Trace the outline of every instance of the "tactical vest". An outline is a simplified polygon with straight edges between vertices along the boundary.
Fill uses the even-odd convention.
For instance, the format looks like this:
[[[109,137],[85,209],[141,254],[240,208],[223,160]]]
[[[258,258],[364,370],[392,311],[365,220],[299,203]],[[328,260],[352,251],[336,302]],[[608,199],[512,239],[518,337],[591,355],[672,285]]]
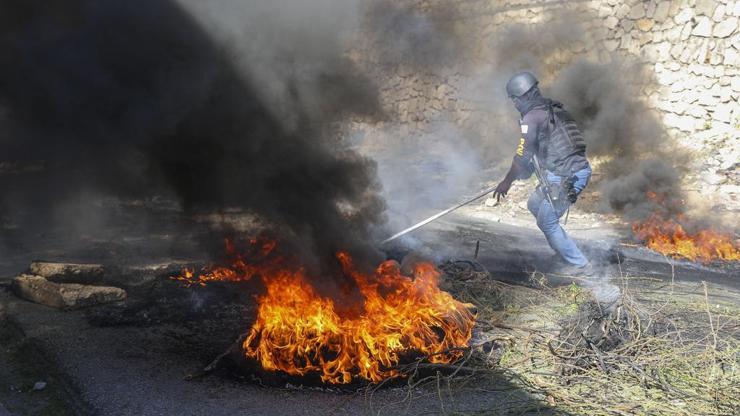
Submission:
[[[584,138],[573,117],[562,106],[552,105],[548,107],[549,123],[549,128],[542,132],[543,136],[539,138],[538,158],[543,161],[545,169],[559,176],[570,176],[575,172],[589,166],[585,154],[586,146]]]

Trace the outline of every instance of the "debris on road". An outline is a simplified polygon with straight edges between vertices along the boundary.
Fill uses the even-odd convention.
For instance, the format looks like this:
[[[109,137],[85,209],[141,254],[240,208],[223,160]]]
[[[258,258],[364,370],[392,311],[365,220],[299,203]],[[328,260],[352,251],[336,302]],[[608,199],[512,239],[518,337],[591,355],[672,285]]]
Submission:
[[[117,287],[84,285],[73,283],[58,283],[52,282],[41,276],[26,274],[22,274],[13,279],[12,287],[17,296],[33,302],[56,308],[68,310],[81,308],[125,300],[127,292]]]
[[[99,264],[88,264],[68,263],[37,261],[31,263],[29,270],[31,274],[43,277],[51,281],[61,283],[68,283],[91,284],[100,282],[104,275],[104,267]]]

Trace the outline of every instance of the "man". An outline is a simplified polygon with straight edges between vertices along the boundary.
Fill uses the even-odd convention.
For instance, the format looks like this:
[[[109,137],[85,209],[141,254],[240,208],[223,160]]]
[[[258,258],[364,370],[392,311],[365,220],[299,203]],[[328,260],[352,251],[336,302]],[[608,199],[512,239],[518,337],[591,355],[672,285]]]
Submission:
[[[533,158],[537,159],[551,185],[550,198],[545,197],[542,187],[538,187],[528,200],[528,209],[536,218],[538,226],[545,236],[550,246],[567,265],[560,270],[563,274],[587,276],[593,274],[588,260],[560,225],[559,219],[587,185],[591,175],[591,169],[585,154],[585,143],[582,135],[570,114],[564,110],[561,103],[542,97],[538,87],[538,81],[530,72],[520,72],[513,76],[506,85],[508,95],[521,115],[521,135],[511,167],[505,178],[499,183],[494,194],[498,201],[507,195],[513,181],[530,177],[533,171]]]

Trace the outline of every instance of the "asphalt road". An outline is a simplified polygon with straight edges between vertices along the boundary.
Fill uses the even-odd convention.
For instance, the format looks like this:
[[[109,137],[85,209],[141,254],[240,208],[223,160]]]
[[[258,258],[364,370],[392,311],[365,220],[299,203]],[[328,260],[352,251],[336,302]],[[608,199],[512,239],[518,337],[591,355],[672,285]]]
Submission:
[[[527,394],[499,380],[496,389],[483,389],[447,399],[441,405],[435,389],[414,389],[414,400],[405,400],[408,390],[398,387],[379,389],[371,398],[362,391],[350,394],[318,389],[262,387],[252,382],[217,373],[190,382],[184,377],[199,370],[231,342],[232,334],[212,335],[205,330],[198,335],[197,323],[167,322],[158,324],[105,326],[91,325],[84,311],[63,312],[17,299],[9,291],[0,289],[0,302],[6,305],[8,317],[49,365],[48,372],[40,368],[38,378],[61,373],[60,383],[68,383],[58,394],[73,394],[72,414],[129,415],[234,415],[433,414],[448,412],[479,412],[496,408],[504,401],[532,400]],[[487,267],[495,278],[525,285],[532,270],[546,270],[551,252],[542,236],[535,230],[476,220],[461,214],[453,214],[403,240],[398,252],[413,250],[440,262],[452,258],[471,258],[479,241],[478,261]],[[706,280],[733,290],[738,289],[737,268],[710,268],[688,264],[674,264],[673,269],[662,257],[639,251],[621,250],[612,234],[593,231],[588,240],[578,241],[603,272],[603,279],[614,277],[614,273],[651,275],[663,279]],[[135,245],[150,244],[141,262],[150,262],[158,257],[165,262],[175,255],[181,258],[193,247],[179,249],[171,242],[163,243],[168,233],[152,233],[153,243],[143,240],[144,234],[111,248],[105,239],[99,239],[101,246],[94,250],[87,245],[84,251],[67,253],[76,260],[101,261],[84,256],[99,253],[105,263],[115,261],[116,253],[128,253],[125,257],[129,265],[137,259]],[[31,258],[65,259],[64,249],[48,241],[43,247],[48,251],[19,252],[3,265],[6,273],[23,270]],[[566,284],[572,280],[554,278],[553,284]],[[3,365],[25,365],[22,361]]]

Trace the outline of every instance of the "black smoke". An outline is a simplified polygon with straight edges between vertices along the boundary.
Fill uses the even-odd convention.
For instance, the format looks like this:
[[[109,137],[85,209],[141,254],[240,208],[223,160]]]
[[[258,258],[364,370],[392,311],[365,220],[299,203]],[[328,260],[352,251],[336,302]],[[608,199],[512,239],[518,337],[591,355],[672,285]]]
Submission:
[[[440,67],[449,66],[459,67],[465,64],[461,59],[468,44],[461,36],[455,24],[458,13],[456,5],[444,2],[422,11],[419,7],[388,0],[379,0],[370,3],[365,13],[364,22],[364,29],[369,39],[369,51],[375,51],[372,55],[373,62],[388,71],[400,65],[405,65],[423,73],[435,73]]]
[[[378,197],[374,163],[341,144],[337,123],[348,117],[371,117],[378,112],[374,85],[339,54],[314,65],[308,77],[293,65],[289,53],[281,57],[282,84],[290,103],[311,103],[312,112],[303,105],[291,105],[279,111],[265,102],[265,87],[238,69],[235,60],[249,67],[260,56],[234,56],[233,50],[214,41],[175,0],[5,0],[0,10],[0,159],[13,166],[41,165],[32,173],[0,175],[3,216],[14,218],[27,230],[60,220],[57,208],[63,202],[91,194],[136,199],[165,195],[175,199],[186,212],[221,210],[234,207],[246,208],[313,259],[322,259],[343,248],[373,262],[375,253],[369,242],[368,227],[382,220],[383,201]],[[256,38],[251,50],[259,50],[262,39]]]
[[[552,88],[553,94],[569,104],[569,109],[580,122],[588,143],[588,154],[603,158],[600,167],[603,179],[599,185],[603,195],[603,207],[623,214],[629,220],[645,219],[654,212],[660,212],[664,215],[673,215],[683,211],[681,181],[683,174],[677,167],[685,162],[685,155],[674,146],[657,116],[646,104],[642,92],[652,81],[649,75],[642,72],[639,65],[629,65],[617,60],[604,64],[597,64],[583,60],[576,60],[559,73],[557,80]]]

